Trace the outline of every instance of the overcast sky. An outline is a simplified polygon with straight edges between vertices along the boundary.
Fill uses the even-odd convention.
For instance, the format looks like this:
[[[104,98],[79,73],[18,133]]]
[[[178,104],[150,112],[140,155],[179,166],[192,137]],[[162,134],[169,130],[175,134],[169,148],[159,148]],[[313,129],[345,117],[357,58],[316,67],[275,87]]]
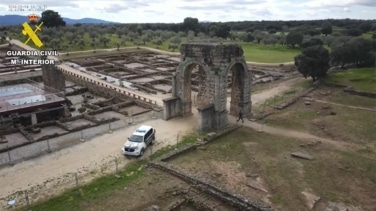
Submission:
[[[258,20],[301,20],[324,19],[330,18],[339,19],[345,18],[358,19],[376,19],[376,0],[124,0],[120,1],[112,0],[103,0],[99,1],[93,0],[0,0],[0,15],[13,14],[27,15],[31,12],[13,11],[9,11],[9,5],[23,6],[26,5],[45,5],[47,9],[58,11],[62,17],[77,19],[88,17],[123,23],[177,23],[182,22],[185,17],[195,17],[202,21],[224,22],[229,21]],[[42,12],[34,12],[38,15]]]

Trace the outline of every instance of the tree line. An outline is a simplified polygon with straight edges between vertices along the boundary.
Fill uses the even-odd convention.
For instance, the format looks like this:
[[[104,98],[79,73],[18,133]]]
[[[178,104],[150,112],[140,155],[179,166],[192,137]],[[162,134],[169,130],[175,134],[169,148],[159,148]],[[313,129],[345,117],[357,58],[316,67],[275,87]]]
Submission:
[[[167,41],[169,49],[173,50],[178,49],[183,37],[190,41],[197,39],[201,40],[214,38],[223,41],[228,40],[267,45],[279,45],[291,48],[302,48],[302,53],[295,58],[295,63],[301,73],[305,76],[310,76],[315,80],[325,75],[327,70],[331,66],[338,66],[343,67],[348,64],[355,64],[359,66],[370,66],[375,64],[376,28],[376,20],[357,20],[347,19],[337,20],[333,19],[304,21],[251,21],[216,23],[202,23],[197,18],[189,17],[185,18],[182,23],[170,24],[159,23],[155,24],[148,23],[144,24],[82,24],[66,25],[57,11],[47,10],[42,15],[40,22],[44,22],[43,32],[40,36],[42,40],[49,48],[59,50],[69,49],[69,45],[76,45],[83,49],[86,45],[90,45],[94,51],[100,46],[116,45],[119,50],[120,46],[125,46],[127,41],[139,46],[150,42],[158,47]],[[0,38],[4,39],[8,34],[18,34],[20,25],[15,27],[3,27],[3,33]],[[118,35],[118,40],[115,44],[111,42],[109,35]],[[362,34],[372,32],[371,39],[361,38]],[[90,40],[89,44],[84,38],[84,34],[89,34]],[[69,43],[61,45],[63,37],[67,39]]]

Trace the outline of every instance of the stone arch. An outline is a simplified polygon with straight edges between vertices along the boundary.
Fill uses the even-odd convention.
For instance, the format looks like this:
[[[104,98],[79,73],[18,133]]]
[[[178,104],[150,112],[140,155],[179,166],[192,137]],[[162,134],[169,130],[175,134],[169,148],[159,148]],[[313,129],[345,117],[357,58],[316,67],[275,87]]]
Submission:
[[[197,59],[189,59],[179,65],[175,77],[175,82],[176,96],[180,99],[182,107],[182,116],[187,116],[192,114],[192,100],[191,96],[192,90],[192,73],[195,68],[198,68],[198,73],[200,82],[198,86],[197,102],[199,106],[202,106],[210,103],[210,100],[215,100],[208,98],[209,92],[207,81],[210,76],[210,68],[206,64],[202,62]]]
[[[251,98],[250,94],[251,82],[251,74],[249,70],[245,61],[234,61],[229,64],[228,67],[224,73],[224,78],[227,83],[227,78],[230,73],[231,75],[231,93],[229,113],[231,115],[237,116],[240,110],[241,110],[244,115],[247,116],[251,113]],[[227,100],[227,86],[226,88],[226,102]]]
[[[163,118],[166,120],[179,116],[186,116],[192,114],[192,102],[190,97],[191,66],[198,65],[202,67],[202,72],[205,72],[205,86],[207,86],[202,93],[205,100],[204,106],[197,107],[198,113],[198,130],[203,131],[213,129],[220,129],[224,127],[228,124],[228,113],[226,104],[227,100],[227,76],[232,69],[235,69],[235,73],[239,75],[234,79],[237,86],[233,88],[238,90],[238,97],[234,97],[233,105],[230,113],[235,115],[240,108],[246,116],[250,113],[251,104],[250,97],[250,73],[247,68],[242,49],[240,45],[233,43],[193,42],[180,45],[181,60],[176,72],[172,78],[172,97],[163,100],[164,108]]]

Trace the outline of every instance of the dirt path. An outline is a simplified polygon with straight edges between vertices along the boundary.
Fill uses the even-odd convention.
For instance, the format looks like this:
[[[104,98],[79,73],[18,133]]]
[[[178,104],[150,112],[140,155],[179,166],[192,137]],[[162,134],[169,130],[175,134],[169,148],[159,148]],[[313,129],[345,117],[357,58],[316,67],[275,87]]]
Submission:
[[[282,128],[278,128],[265,125],[258,123],[245,120],[245,122],[240,124],[253,129],[257,131],[263,132],[279,136],[283,136],[288,137],[304,140],[309,142],[314,141],[321,141],[322,143],[326,143],[331,145],[335,147],[337,149],[346,150],[352,147],[356,147],[348,143],[333,140],[320,137],[307,133],[303,132],[286,129]],[[228,119],[233,123],[236,124],[236,118],[232,116]]]
[[[113,162],[115,157],[119,157],[119,167],[124,166],[128,161],[121,153],[121,148],[124,143],[126,138],[139,126],[139,124],[115,131],[111,134],[107,134],[99,136],[80,144],[43,156],[16,164],[13,166],[0,169],[0,210],[4,210],[7,205],[7,200],[14,199],[7,196],[19,191],[27,190],[37,187],[37,198],[50,197],[63,191],[74,182],[74,177],[68,176],[78,172],[81,178],[85,177],[84,180],[89,181],[98,175],[89,173],[95,171],[100,171],[101,166],[108,165],[115,170]],[[157,139],[156,144],[153,148],[153,152],[169,144],[174,145],[176,141],[177,134],[183,135],[193,130],[198,117],[192,116],[188,118],[183,118],[166,121],[158,119],[145,122],[147,124],[155,127],[157,131]],[[145,156],[151,153],[146,151]],[[50,185],[54,183],[59,185]]]
[[[283,93],[291,89],[294,84],[304,81],[305,79],[301,77],[297,77],[299,78],[293,78],[282,82],[277,84],[271,84],[272,88],[256,93],[252,93],[251,97],[252,101],[252,106],[257,106],[265,102],[265,101]],[[227,108],[231,108],[230,107],[231,96],[229,96],[227,100]]]
[[[330,102],[326,101],[318,100],[314,99],[314,101],[322,103],[335,105],[340,106],[346,107],[350,108],[363,110],[376,112],[376,109],[367,108],[363,107],[355,106],[346,105],[335,103]]]
[[[301,77],[297,77],[299,78],[293,78],[289,80],[283,82],[276,85],[273,85],[273,87],[267,90],[265,90],[259,93],[252,94],[251,96],[252,100],[252,104],[257,106],[258,105],[263,103],[267,100],[283,93],[291,89],[293,84],[304,81],[305,79]]]

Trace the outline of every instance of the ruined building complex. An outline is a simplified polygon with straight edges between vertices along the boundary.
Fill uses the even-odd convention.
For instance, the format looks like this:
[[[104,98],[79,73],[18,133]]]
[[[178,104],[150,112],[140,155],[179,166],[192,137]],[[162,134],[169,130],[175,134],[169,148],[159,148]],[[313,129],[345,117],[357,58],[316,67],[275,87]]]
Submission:
[[[150,54],[140,53],[137,61],[124,56],[111,56],[100,59],[83,58],[84,63],[91,63],[88,67],[82,65],[80,71],[101,78],[97,80],[90,79],[92,86],[107,86],[102,81],[113,83],[124,78],[123,86],[132,89],[136,89],[153,93],[162,88],[170,87],[164,94],[171,93],[172,97],[163,100],[164,112],[163,116],[165,120],[180,116],[184,117],[192,114],[192,105],[197,106],[198,114],[198,131],[206,131],[212,129],[220,129],[228,125],[228,114],[237,116],[240,110],[245,118],[251,114],[251,100],[250,96],[251,80],[251,75],[243,55],[243,50],[239,45],[230,43],[193,43],[181,44],[181,53],[180,58],[173,58],[169,62],[161,57]],[[65,76],[68,72],[63,69],[65,65],[43,64],[41,67],[43,85],[39,88],[29,89],[25,87],[8,92],[12,87],[3,87],[8,90],[7,99],[13,99],[12,103],[17,109],[16,114],[31,115],[31,123],[35,124],[44,115],[42,110],[50,110],[58,106],[60,111],[54,115],[56,119],[64,115],[63,109],[66,95],[66,80]],[[9,112],[15,112],[9,105],[9,101],[4,101],[3,110],[7,109],[0,116],[6,117]],[[157,70],[146,68],[150,58],[155,60],[153,65]],[[230,107],[227,111],[227,95],[230,87],[231,89]],[[81,58],[80,62],[72,59],[69,69],[82,63]],[[99,72],[103,72],[106,77],[98,76]],[[166,67],[158,67],[159,62],[162,65],[170,65]],[[97,69],[102,70],[91,73],[91,69]],[[115,77],[110,76],[115,73],[120,74]],[[22,48],[14,45],[10,48]],[[80,80],[87,76],[78,76]],[[48,99],[53,99],[50,104]],[[114,87],[115,91],[120,89]]]

